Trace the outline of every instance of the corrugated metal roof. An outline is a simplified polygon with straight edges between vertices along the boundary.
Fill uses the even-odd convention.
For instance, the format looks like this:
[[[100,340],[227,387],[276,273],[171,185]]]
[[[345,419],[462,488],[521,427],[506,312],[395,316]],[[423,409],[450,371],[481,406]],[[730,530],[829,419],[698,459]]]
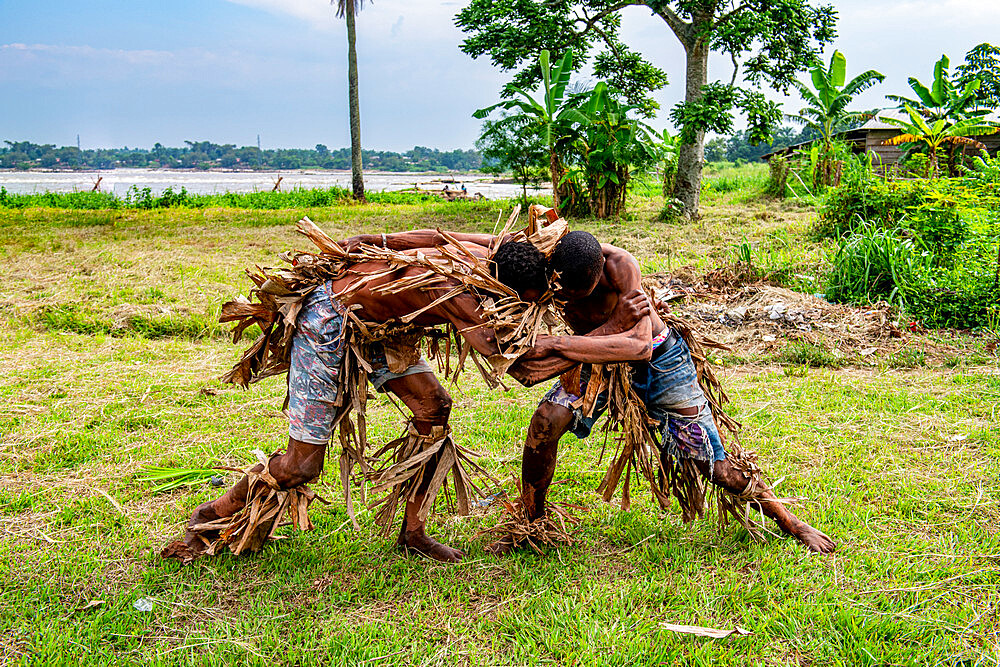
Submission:
[[[875,117],[858,127],[838,133],[838,137],[853,139],[860,139],[860,136],[848,136],[856,133],[877,130],[890,130],[900,132],[899,126],[884,122],[879,118],[884,117],[895,118],[901,120],[908,120],[909,116],[905,110],[893,109],[888,109],[877,113]],[[813,142],[809,141],[782,148],[775,149],[763,155],[758,159],[765,160],[772,155],[793,150]],[[983,116],[983,120],[1000,123],[1000,111],[996,111]]]

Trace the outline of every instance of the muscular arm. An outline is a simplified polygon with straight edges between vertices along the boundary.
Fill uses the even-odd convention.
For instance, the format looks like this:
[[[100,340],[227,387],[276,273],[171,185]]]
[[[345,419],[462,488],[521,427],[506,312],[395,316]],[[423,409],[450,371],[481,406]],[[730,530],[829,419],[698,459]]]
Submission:
[[[433,247],[450,243],[438,230],[424,229],[385,234],[386,247],[395,250],[407,250]],[[459,233],[449,233],[449,236],[462,243],[470,243],[487,248],[494,241],[495,237],[489,234]],[[341,243],[346,249],[352,250],[363,244],[382,246],[382,234],[364,234],[349,238]]]
[[[446,301],[431,312],[448,321],[456,327],[464,339],[478,352],[485,357],[490,358],[501,354],[494,329],[482,326],[483,322],[476,299],[467,294],[462,294]],[[523,385],[529,386],[548,379],[572,367],[574,363],[549,356],[538,355],[538,358],[518,360],[507,369],[508,374]]]
[[[606,254],[605,274],[610,285],[620,296],[616,307],[607,322],[585,336],[561,336],[540,340],[536,354],[543,356],[555,355],[568,361],[591,363],[608,363],[649,359],[652,351],[653,313],[648,312],[636,321],[628,312],[632,306],[625,297],[641,291],[641,275],[638,263],[628,252],[611,246],[604,246]]]

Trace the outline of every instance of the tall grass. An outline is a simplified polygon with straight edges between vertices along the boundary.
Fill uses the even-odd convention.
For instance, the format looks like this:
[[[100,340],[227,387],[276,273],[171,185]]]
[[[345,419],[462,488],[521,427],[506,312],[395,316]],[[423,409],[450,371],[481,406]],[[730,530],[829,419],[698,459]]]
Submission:
[[[706,167],[702,186],[705,191],[723,194],[741,191],[757,193],[767,188],[768,176],[766,165],[760,164],[748,164],[736,166]]]
[[[834,301],[854,303],[867,303],[879,300],[885,300],[903,307],[905,290],[917,273],[924,273],[929,266],[931,258],[929,254],[917,251],[912,240],[898,238],[892,231],[868,222],[860,221],[856,231],[841,240],[833,257],[827,292],[828,298]]]

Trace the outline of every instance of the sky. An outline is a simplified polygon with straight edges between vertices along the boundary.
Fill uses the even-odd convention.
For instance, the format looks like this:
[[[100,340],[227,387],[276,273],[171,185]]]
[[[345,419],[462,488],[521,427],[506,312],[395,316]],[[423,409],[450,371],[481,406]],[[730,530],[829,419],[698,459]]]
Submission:
[[[259,137],[264,148],[328,146],[333,149],[349,145],[345,27],[326,0],[0,0],[0,140],[73,145],[78,134],[83,148],[120,147],[182,146],[185,140],[254,145]],[[481,127],[471,112],[498,101],[499,88],[509,78],[484,59],[473,60],[458,49],[463,36],[452,21],[466,0],[437,2],[424,0],[374,0],[357,16],[363,146],[371,149],[405,151],[417,145],[446,149],[472,148]],[[856,109],[885,106],[885,94],[908,94],[907,76],[930,81],[934,62],[946,52],[957,65],[972,46],[987,41],[1000,44],[1000,0],[831,0],[840,13],[835,47],[847,55],[849,77],[873,67],[886,75],[886,83],[860,96]],[[623,14],[623,39],[668,73],[670,84],[656,95],[663,108],[653,126],[668,127],[667,111],[683,97],[684,51],[663,22],[643,7],[630,7]],[[728,81],[732,67],[725,58],[713,58],[709,75]],[[791,113],[802,106],[798,99],[786,99],[784,108]]]

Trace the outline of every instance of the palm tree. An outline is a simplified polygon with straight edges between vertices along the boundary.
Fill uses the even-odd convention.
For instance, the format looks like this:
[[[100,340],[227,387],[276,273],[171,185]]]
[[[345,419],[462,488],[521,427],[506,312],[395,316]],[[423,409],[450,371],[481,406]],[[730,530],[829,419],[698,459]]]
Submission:
[[[336,0],[338,18],[346,18],[348,45],[348,69],[352,168],[352,189],[355,200],[361,201],[365,200],[362,166],[362,155],[357,63],[356,44],[355,14],[363,8],[364,0]]]
[[[936,177],[939,171],[936,151],[946,143],[953,146],[968,145],[985,150],[985,145],[970,137],[997,133],[999,127],[985,123],[979,117],[966,118],[950,124],[943,117],[933,121],[932,125],[909,104],[903,104],[911,121],[882,116],[881,121],[899,126],[903,133],[883,142],[883,145],[918,144],[925,146],[929,158],[927,168],[929,174]]]
[[[520,99],[507,100],[475,112],[473,116],[478,119],[485,119],[494,109],[521,110],[517,116],[528,122],[537,123],[542,130],[542,136],[549,153],[549,165],[553,192],[554,208],[559,209],[565,199],[570,199],[568,206],[573,209],[573,196],[567,197],[564,180],[565,168],[562,161],[560,146],[564,141],[571,125],[575,123],[586,123],[589,119],[578,110],[569,106],[566,91],[572,70],[573,54],[568,50],[559,63],[550,67],[550,51],[542,50],[539,61],[542,74],[542,100],[537,100],[525,90],[511,86],[510,88]]]
[[[908,77],[908,84],[917,96],[917,100],[890,94],[887,99],[897,102],[901,110],[908,106],[914,109],[929,121],[945,120],[954,122],[968,118],[986,115],[988,110],[979,109],[978,92],[982,83],[979,78],[973,77],[956,86],[948,72],[950,61],[946,55],[942,55],[934,68],[934,79],[930,87],[926,86],[914,77]]]
[[[819,134],[826,154],[830,152],[834,135],[852,123],[871,118],[871,114],[847,111],[847,107],[856,95],[883,81],[885,76],[874,70],[869,70],[855,77],[847,84],[846,79],[846,57],[839,51],[834,51],[828,68],[824,68],[822,63],[816,63],[810,70],[813,88],[796,80],[792,84],[799,92],[804,101],[809,105],[796,114],[787,115],[787,119],[809,127]]]

